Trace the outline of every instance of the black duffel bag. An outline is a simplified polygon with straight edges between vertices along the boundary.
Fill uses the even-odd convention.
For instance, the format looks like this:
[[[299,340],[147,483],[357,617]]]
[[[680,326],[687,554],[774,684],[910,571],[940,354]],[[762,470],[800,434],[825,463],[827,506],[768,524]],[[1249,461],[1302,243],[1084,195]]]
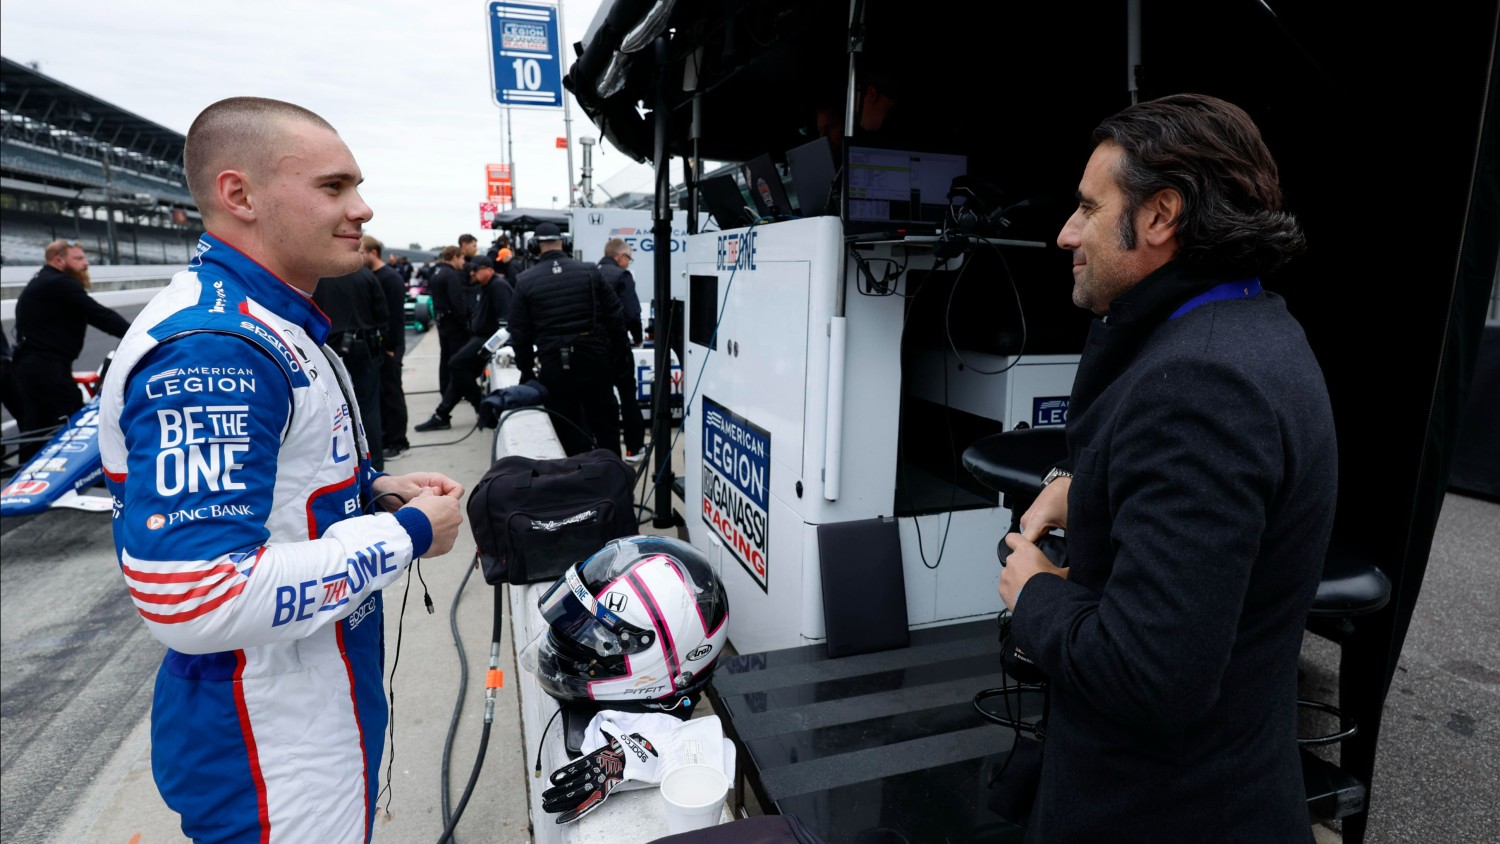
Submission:
[[[632,491],[634,472],[618,455],[602,448],[564,458],[542,460],[514,454],[497,460],[475,486],[468,499],[467,512],[487,583],[524,584],[556,580],[570,564],[587,559],[610,540],[638,533]]]

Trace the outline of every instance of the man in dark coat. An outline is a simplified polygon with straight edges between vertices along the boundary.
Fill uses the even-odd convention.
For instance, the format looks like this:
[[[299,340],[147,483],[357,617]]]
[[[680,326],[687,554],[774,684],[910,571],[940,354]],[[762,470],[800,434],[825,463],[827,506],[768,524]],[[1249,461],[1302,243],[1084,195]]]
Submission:
[[[1022,533],[1011,533],[999,593],[1013,613],[1013,642],[1046,674],[1049,702],[1041,779],[1027,840],[1046,842],[1312,842],[1296,736],[1296,677],[1304,627],[1332,531],[1337,480],[1337,449],[1329,399],[1320,366],[1281,296],[1263,289],[1259,280],[1305,248],[1299,224],[1283,210],[1276,165],[1247,113],[1210,96],[1177,95],[1132,106],[1101,123],[1078,191],[1079,205],[1057,239],[1073,256],[1073,302],[1097,314],[1076,375],[1067,420],[1068,456],[1021,519]],[[1069,569],[1055,568],[1034,543],[1051,529],[1065,529]]]
[[[632,346],[640,346],[643,341],[643,328],[640,305],[633,276],[628,268],[633,261],[633,250],[627,242],[620,238],[613,238],[606,242],[603,256],[598,263],[600,271],[608,285],[620,301],[627,331]],[[637,462],[644,458],[644,422],[638,403],[634,354],[627,350],[626,357],[617,363],[615,387],[618,397],[626,461]]]
[[[385,350],[384,334],[388,323],[388,305],[378,277],[366,265],[347,275],[320,279],[312,296],[314,303],[329,317],[330,325],[326,346],[339,356],[347,369],[359,415],[369,445],[372,466],[379,471],[384,467],[382,417],[380,399],[380,386]]]
[[[367,234],[361,241],[361,253],[367,266],[379,280],[387,309],[387,318],[384,333],[384,357],[381,364],[379,392],[382,442],[371,442],[372,449],[382,448],[384,460],[398,459],[409,447],[407,436],[408,416],[403,385],[402,370],[405,347],[405,303],[406,285],[399,271],[384,260],[384,244]]]
[[[122,337],[131,325],[122,315],[96,301],[87,290],[89,263],[82,247],[59,240],[48,244],[44,252],[45,264],[28,283],[16,302],[14,332],[17,340],[12,356],[17,381],[25,397],[23,418],[18,420],[18,429],[33,439],[20,446],[20,461],[24,465],[45,443],[47,429],[55,428],[83,406],[84,399],[72,375],[73,364],[83,349],[87,328],[91,325],[115,337]]]
[[[619,453],[619,419],[613,384],[619,361],[630,352],[620,305],[596,266],[574,260],[564,251],[560,229],[553,223],[541,223],[534,232],[539,251],[538,262],[520,274],[508,324],[517,367],[523,384],[535,377],[547,387],[546,407],[562,417],[553,423],[565,453],[572,455],[596,447]]]
[[[452,356],[468,339],[468,323],[471,315],[470,298],[467,293],[468,283],[464,272],[465,258],[459,247],[452,246],[442,249],[428,289],[432,301],[439,340],[439,391],[446,389],[450,377],[449,363]]]
[[[481,291],[476,310],[470,322],[468,339],[455,353],[449,364],[450,379],[447,387],[442,390],[440,401],[432,417],[414,427],[417,432],[451,429],[451,413],[460,401],[468,401],[478,413],[485,393],[477,382],[490,358],[483,345],[506,322],[513,293],[503,279],[496,274],[493,263],[487,256],[478,256],[471,261],[474,282]]]

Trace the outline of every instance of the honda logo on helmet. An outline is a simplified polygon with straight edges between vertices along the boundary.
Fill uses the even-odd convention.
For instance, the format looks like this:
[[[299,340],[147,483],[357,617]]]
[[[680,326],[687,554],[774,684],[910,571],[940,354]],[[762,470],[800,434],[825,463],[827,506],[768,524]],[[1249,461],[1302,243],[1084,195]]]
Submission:
[[[603,603],[607,609],[617,614],[623,612],[627,603],[627,596],[620,592],[608,592],[603,597]]]

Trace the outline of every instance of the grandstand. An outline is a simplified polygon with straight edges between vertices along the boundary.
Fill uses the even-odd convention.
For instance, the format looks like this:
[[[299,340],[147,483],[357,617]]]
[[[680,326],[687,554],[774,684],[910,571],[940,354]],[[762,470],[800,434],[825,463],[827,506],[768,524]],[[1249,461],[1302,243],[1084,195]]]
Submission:
[[[45,75],[33,68],[0,56],[0,263],[7,265],[40,265],[46,242],[61,238],[81,243],[93,264],[179,264],[187,261],[204,226],[186,185],[182,163],[183,135]]]

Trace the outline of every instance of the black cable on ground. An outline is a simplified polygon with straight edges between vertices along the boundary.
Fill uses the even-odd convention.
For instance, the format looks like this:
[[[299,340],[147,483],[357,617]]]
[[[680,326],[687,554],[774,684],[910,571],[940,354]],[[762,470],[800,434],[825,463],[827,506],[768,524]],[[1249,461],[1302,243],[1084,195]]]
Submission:
[[[453,743],[466,696],[468,677],[466,657],[456,616],[457,608],[467,583],[478,563],[477,553],[476,558],[467,569],[455,593],[450,609],[450,628],[457,653],[460,669],[460,679],[457,697],[443,749],[441,772],[441,798],[442,816],[445,826],[451,821],[450,794],[450,762]],[[452,841],[457,844],[456,837]]]
[[[495,694],[503,679],[498,666],[503,630],[503,591],[500,584],[496,584],[494,590],[494,603],[493,630],[490,655],[490,668],[486,683],[486,695],[483,730],[475,762],[470,777],[457,807],[446,825],[438,844],[452,844],[454,830],[471,797],[483,764],[492,727],[495,702]]]
[[[425,447],[435,447],[453,445],[460,443],[465,440],[483,427],[477,419],[473,426],[461,437],[455,440],[432,443],[425,443],[408,446],[407,451]]]

